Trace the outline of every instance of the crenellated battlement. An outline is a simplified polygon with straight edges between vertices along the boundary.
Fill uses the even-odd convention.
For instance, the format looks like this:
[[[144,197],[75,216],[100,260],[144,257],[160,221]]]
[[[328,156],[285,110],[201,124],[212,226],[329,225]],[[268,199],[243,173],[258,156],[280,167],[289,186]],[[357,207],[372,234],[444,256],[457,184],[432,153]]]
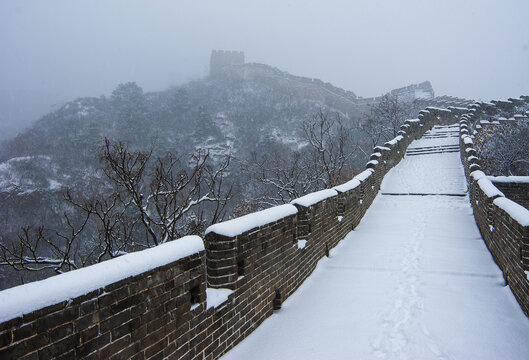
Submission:
[[[529,121],[527,114],[516,114],[517,106],[529,103],[529,98],[524,96],[519,99],[511,99],[507,101],[477,102],[465,108],[450,108],[443,112],[437,112],[441,122],[459,122],[460,138],[460,153],[469,189],[469,197],[473,209],[475,220],[485,243],[504,275],[505,282],[510,288],[525,314],[529,317],[529,281],[528,277],[529,261],[529,177],[516,176],[512,177],[498,177],[488,176],[482,171],[474,141],[474,136],[483,129],[492,126],[499,126],[512,121]]]

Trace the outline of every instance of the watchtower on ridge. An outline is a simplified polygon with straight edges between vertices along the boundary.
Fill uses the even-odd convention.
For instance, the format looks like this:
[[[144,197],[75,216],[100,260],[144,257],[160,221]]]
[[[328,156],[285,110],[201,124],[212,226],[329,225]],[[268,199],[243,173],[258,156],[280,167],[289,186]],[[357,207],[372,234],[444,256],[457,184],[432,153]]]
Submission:
[[[216,77],[223,74],[224,70],[227,66],[236,65],[241,65],[245,63],[244,52],[240,51],[231,51],[217,50],[213,50],[211,54],[210,63],[210,76]]]

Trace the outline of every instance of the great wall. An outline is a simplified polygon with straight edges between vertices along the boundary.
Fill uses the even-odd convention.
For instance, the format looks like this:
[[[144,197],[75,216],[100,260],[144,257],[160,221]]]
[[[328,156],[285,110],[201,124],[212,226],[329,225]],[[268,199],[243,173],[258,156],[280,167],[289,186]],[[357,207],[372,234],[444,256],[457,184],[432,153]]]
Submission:
[[[318,79],[296,76],[267,65],[254,63],[245,63],[244,53],[236,51],[212,51],[210,63],[210,76],[214,78],[221,78],[225,77],[249,81],[272,82],[277,86],[288,89],[292,93],[318,100],[327,105],[336,108],[346,114],[351,114],[368,111],[368,105],[378,104],[383,96],[367,98],[357,96],[354,92],[341,89]],[[401,101],[410,102],[416,100],[420,103],[426,103],[434,98],[434,92],[429,80],[419,84],[415,84],[392,90],[390,94],[398,97]],[[468,104],[467,100],[447,97],[436,98],[436,103],[445,101],[449,104]]]
[[[484,126],[501,126],[502,121],[527,121],[527,114],[516,114],[516,103],[529,103],[528,97],[493,103],[470,103],[454,98],[438,99],[437,107],[429,107],[419,113],[418,119],[406,120],[396,138],[375,149],[364,171],[342,185],[307,195],[287,204],[214,225],[207,230],[204,238],[188,237],[170,242],[159,247],[124,256],[40,281],[5,290],[0,293],[0,358],[5,359],[102,359],[217,359],[249,335],[285,301],[311,275],[319,260],[325,257],[349,232],[357,227],[377,195],[385,175],[403,159],[410,144],[436,125],[458,124],[460,142],[459,149],[469,189],[468,193],[476,221],[484,240],[525,314],[529,317],[529,284],[527,276],[529,269],[529,181],[525,178],[491,178],[481,171],[472,140],[473,132]],[[510,113],[509,120],[496,120],[495,115]],[[235,60],[244,63],[244,57]],[[353,94],[340,94],[352,98]]]

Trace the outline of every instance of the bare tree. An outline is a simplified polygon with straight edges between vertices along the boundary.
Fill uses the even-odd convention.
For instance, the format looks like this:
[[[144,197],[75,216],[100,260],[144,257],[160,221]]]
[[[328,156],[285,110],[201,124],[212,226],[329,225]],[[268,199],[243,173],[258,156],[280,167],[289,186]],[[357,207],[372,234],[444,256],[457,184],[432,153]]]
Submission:
[[[513,176],[511,175],[525,176],[529,176],[529,122],[526,118],[521,120],[494,126],[488,126],[477,133],[474,143],[486,174],[495,175]]]
[[[400,100],[396,94],[389,93],[381,97],[379,102],[371,105],[369,113],[364,116],[364,120],[361,125],[360,129],[371,139],[373,147],[390,140],[397,136],[400,127],[406,119],[416,117],[417,110],[414,103]]]
[[[208,151],[198,150],[185,165],[173,154],[169,153],[165,157],[152,160],[152,151],[130,151],[126,144],[105,139],[100,155],[103,166],[104,181],[88,197],[67,191],[64,197],[71,210],[63,213],[64,231],[54,231],[43,226],[33,227],[27,226],[22,228],[17,239],[9,239],[0,245],[1,264],[17,270],[33,271],[50,270],[59,273],[118,256],[126,252],[157,245],[190,234],[197,234],[210,224],[223,220],[232,189],[225,189],[224,178],[231,159],[229,155],[217,166],[212,166]]]
[[[311,121],[304,121],[302,125],[306,139],[309,145],[308,153],[311,157],[312,170],[318,175],[318,187],[323,188],[335,186],[347,179],[352,173],[351,163],[360,147],[353,143],[353,128],[345,125],[338,113],[333,120],[321,110]]]
[[[321,110],[311,120],[302,122],[302,128],[306,145],[299,151],[276,151],[266,154],[253,154],[250,161],[243,166],[243,170],[250,175],[251,180],[263,185],[264,189],[254,200],[262,206],[267,206],[285,203],[311,192],[334,186],[350,178],[354,170],[354,160],[359,152],[359,147],[353,142],[353,128],[347,126],[337,113],[334,119]]]

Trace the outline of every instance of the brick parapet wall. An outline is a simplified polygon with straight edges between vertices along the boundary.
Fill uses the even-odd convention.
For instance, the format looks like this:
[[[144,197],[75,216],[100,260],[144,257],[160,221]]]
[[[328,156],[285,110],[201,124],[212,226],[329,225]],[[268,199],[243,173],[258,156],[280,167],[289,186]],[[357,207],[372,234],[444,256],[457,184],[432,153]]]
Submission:
[[[419,121],[408,121],[402,129],[401,137],[385,147],[375,148],[377,163],[352,179],[353,185],[308,206],[296,204],[292,213],[231,236],[213,232],[206,233],[204,250],[99,288],[92,289],[82,296],[72,298],[0,323],[0,359],[46,359],[53,358],[76,359],[86,358],[133,359],[216,359],[246,337],[292,294],[314,270],[318,261],[329,253],[347,233],[357,226],[379,191],[384,175],[403,158],[407,146],[435,124],[438,118],[427,111],[420,115]],[[206,295],[223,293],[218,303]],[[105,262],[111,265],[121,257]]]
[[[84,295],[43,308],[5,322],[0,325],[0,359],[49,359],[53,358],[70,359],[80,358],[87,359],[136,359],[164,357],[170,356],[178,344],[177,339],[181,331],[180,326],[191,319],[190,307],[192,301],[201,304],[206,301],[205,272],[205,251],[201,252],[168,264],[89,292]]]
[[[492,177],[490,179],[495,186],[508,198],[521,205],[529,210],[529,181],[526,176],[523,180],[522,177]],[[516,181],[517,178],[521,180]]]
[[[499,103],[500,108],[494,109],[494,105],[486,103],[487,104],[477,104],[466,114],[459,114],[460,122],[460,145],[461,159],[469,187],[469,196],[476,222],[484,240],[494,259],[502,271],[506,282],[519,303],[525,314],[529,317],[529,282],[527,272],[529,268],[529,222],[529,211],[527,211],[527,200],[529,193],[529,180],[520,178],[518,182],[513,178],[494,178],[482,173],[472,139],[473,132],[472,127],[483,114],[495,114],[505,111],[511,111],[513,107],[509,104]],[[508,211],[498,205],[499,201],[503,204],[507,204]]]
[[[523,226],[513,219],[511,215],[499,207],[494,204],[492,208],[492,216],[491,239],[489,249],[495,254],[494,258],[503,272],[506,284],[508,284],[525,314],[529,317],[529,285],[528,276],[525,271],[529,270],[529,226]]]

